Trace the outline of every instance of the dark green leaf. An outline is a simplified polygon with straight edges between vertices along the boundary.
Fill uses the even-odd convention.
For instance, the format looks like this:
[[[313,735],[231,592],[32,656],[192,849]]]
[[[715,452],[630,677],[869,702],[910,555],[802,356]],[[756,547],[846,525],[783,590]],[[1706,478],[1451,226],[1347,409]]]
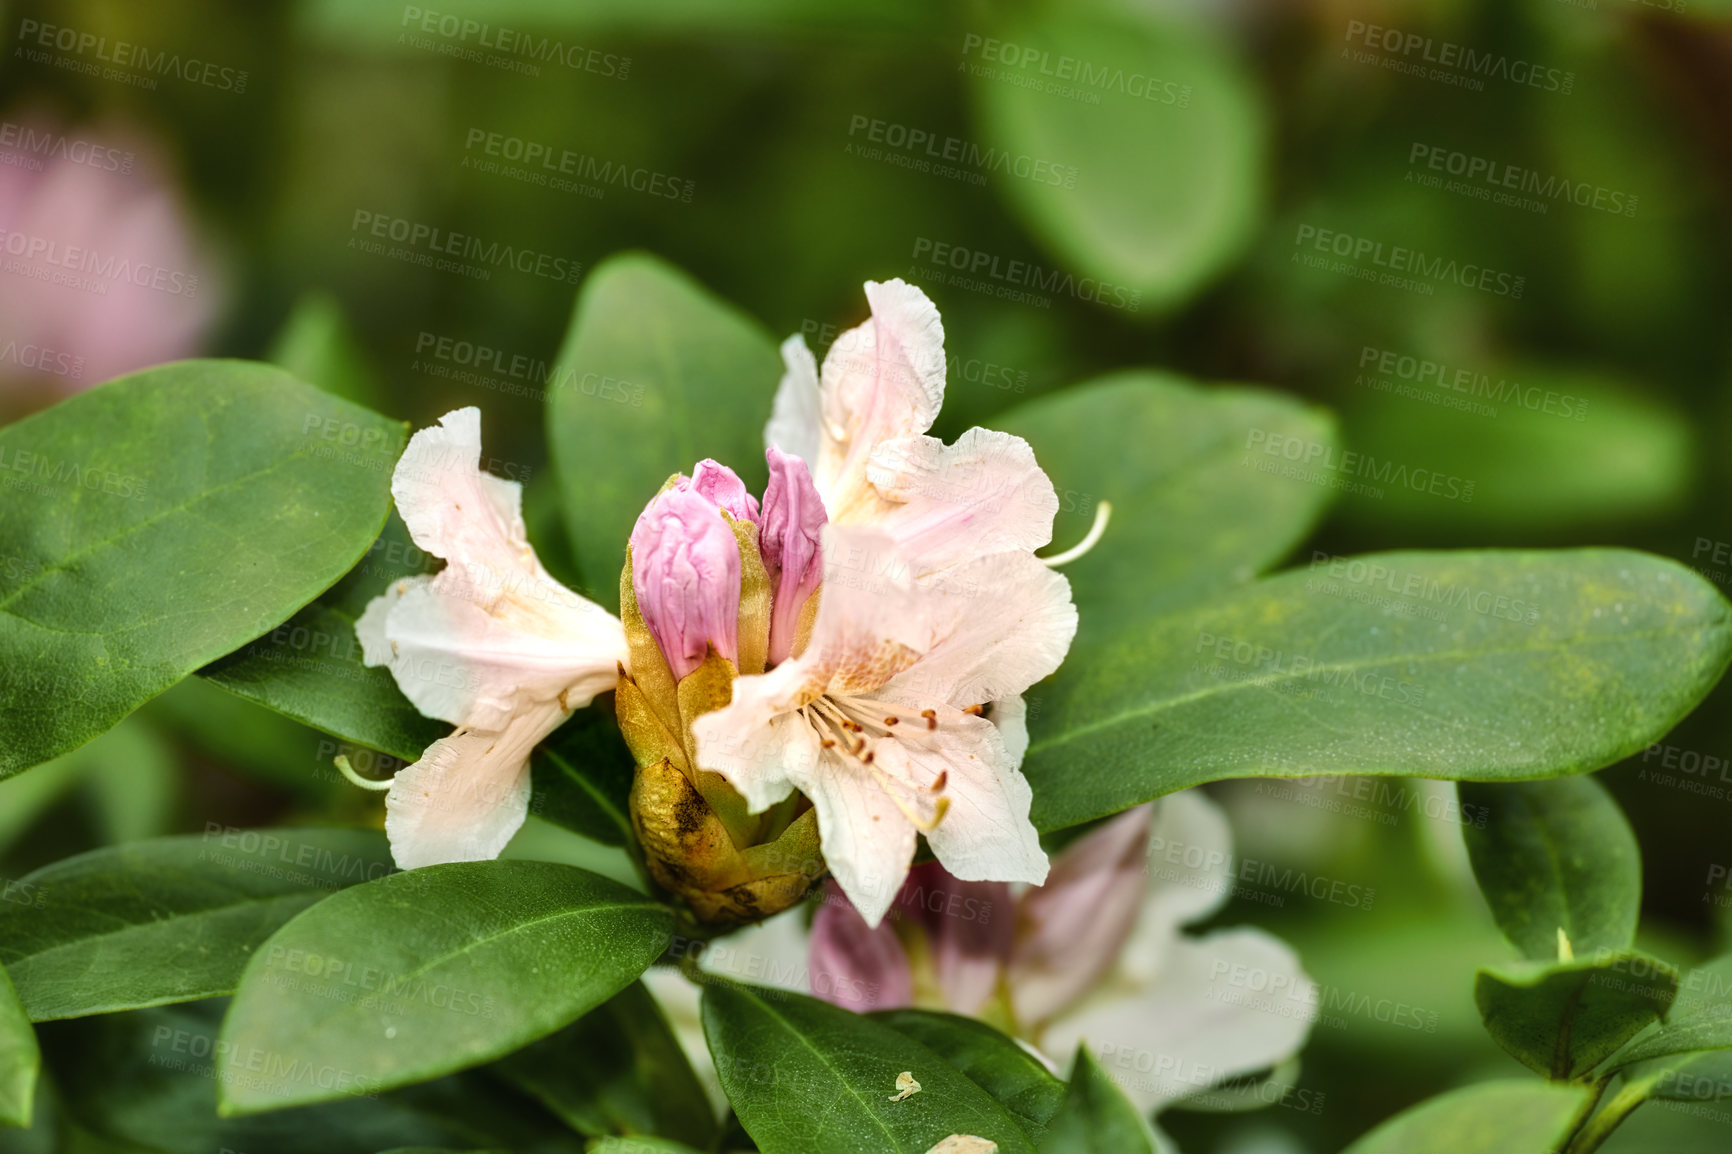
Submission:
[[[1013,1114],[936,1053],[906,1035],[870,1019],[806,996],[729,984],[711,984],[704,991],[702,1009],[704,1029],[721,1083],[742,1124],[764,1154],[923,1154],[949,1134],[969,1134],[997,1142],[1001,1154],[1031,1154],[1033,1147]],[[920,1092],[896,1102],[898,1074],[908,1072],[923,1086]]]
[[[996,31],[996,40],[1019,51],[1014,61],[976,35],[963,57],[988,142],[1011,155],[1045,159],[1069,180],[1006,179],[1003,189],[1030,227],[1076,271],[1144,294],[1139,308],[1161,309],[1187,297],[1237,256],[1256,228],[1263,191],[1266,125],[1252,82],[1222,49],[1193,25],[1154,16],[1050,5],[1021,8]],[[1083,62],[1075,77],[1059,81],[1041,74],[1048,61]]]
[[[1556,1081],[1572,1080],[1586,1074],[1644,1028],[1664,1017],[1677,992],[1677,972],[1640,954],[1609,951],[1589,959],[1549,964],[1522,963],[1479,970],[1475,984],[1475,999],[1487,1031],[1501,1047],[1531,1069]]]
[[[404,696],[387,668],[364,666],[354,629],[355,617],[322,601],[307,606],[283,625],[200,670],[200,675],[229,691],[338,738],[412,762],[418,760],[426,746],[451,732],[448,724],[422,716]]]
[[[1038,1138],[1064,1096],[1065,1084],[1012,1039],[980,1021],[953,1014],[911,1009],[875,1012],[871,1017],[925,1045],[979,1085],[1019,1118],[1030,1136]]]
[[[193,361],[147,370],[96,388],[0,430],[0,459],[20,483],[0,503],[0,546],[18,562],[0,573],[0,665],[9,688],[0,718],[0,778],[81,745],[193,670],[281,623],[357,562],[386,519],[390,471],[403,442],[403,427],[305,384],[275,368],[236,361]]]
[[[600,695],[588,708],[577,712],[536,751],[532,761],[533,780],[532,813],[546,820],[605,845],[620,846],[629,844],[635,839],[628,814],[628,798],[635,768],[615,718],[613,693]]]
[[[33,1027],[4,969],[0,969],[0,1126],[28,1127],[31,1123],[32,1107],[41,1058]]]
[[[616,605],[626,543],[638,514],[672,473],[690,471],[701,458],[714,457],[736,470],[753,491],[761,490],[765,475],[762,435],[782,369],[775,343],[754,320],[717,298],[675,268],[645,254],[627,254],[599,264],[584,285],[549,385],[547,435],[563,493],[566,518],[586,595],[604,605]]]
[[[716,1117],[704,1090],[657,1004],[641,983],[636,982],[572,1025],[505,1058],[495,1069],[578,1131],[596,1137],[618,1134],[659,1135],[706,1148],[716,1139]]]
[[[404,1086],[498,1058],[566,1025],[623,989],[662,951],[671,936],[671,911],[616,883],[579,869],[546,862],[494,861],[436,865],[393,875],[334,895],[288,923],[253,955],[223,1026],[222,1040],[239,1052],[260,1055],[264,1073],[229,1067],[220,1072],[219,1098],[224,1115],[242,1114]],[[339,1085],[310,1075],[319,1069],[340,1071]]]
[[[1111,501],[1112,515],[1105,535],[1091,553],[1065,566],[1086,632],[1102,636],[1122,622],[1180,606],[1229,584],[1250,579],[1288,553],[1305,536],[1334,492],[1326,487],[1244,466],[1248,439],[1261,432],[1328,447],[1335,443],[1334,423],[1326,413],[1279,394],[1238,386],[1200,387],[1168,374],[1141,371],[1115,374],[1018,407],[992,421],[995,427],[1027,438],[1058,491],[1061,509],[1054,526],[1055,545],[1063,549],[1085,536],[1100,500]]]
[[[1526,1079],[1486,1082],[1450,1091],[1401,1112],[1354,1143],[1344,1154],[1554,1154],[1569,1133],[1572,1122],[1588,1100],[1589,1090],[1583,1086],[1553,1084]]]
[[[1577,777],[1528,782],[1488,783],[1463,782],[1459,787],[1462,803],[1475,805],[1486,817],[1485,825],[1463,824],[1463,835],[1476,878],[1501,930],[1527,958],[1548,962],[1560,956],[1559,932],[1565,934],[1575,955],[1621,950],[1633,943],[1641,902],[1641,859],[1636,837],[1613,798],[1591,777]]]
[[[1156,1154],[1155,1138],[1141,1114],[1083,1046],[1078,1049],[1065,1095],[1039,1147],[1040,1154]]]
[[[1665,1025],[1641,1038],[1617,1056],[1617,1066],[1703,1051],[1732,1051],[1732,955],[1723,955],[1702,967],[1689,971],[1682,980],[1676,1001]]]
[[[290,918],[335,890],[378,877],[392,869],[388,847],[380,834],[349,830],[235,830],[216,825],[204,835],[167,838],[95,850],[45,867],[12,884],[10,901],[0,905],[0,960],[9,968],[27,1012],[37,1021],[198,999],[232,992],[252,952]]]
[[[1673,561],[1610,549],[1546,552],[1392,553],[1318,564],[1245,586],[1112,637],[1074,646],[1058,676],[1030,694],[1032,742],[1024,768],[1034,789],[1034,820],[1041,830],[1068,827],[1201,782],[1233,777],[1360,773],[1490,780],[1542,778],[1596,769],[1629,755],[1667,731],[1714,686],[1732,655],[1731,607],[1708,583]]]

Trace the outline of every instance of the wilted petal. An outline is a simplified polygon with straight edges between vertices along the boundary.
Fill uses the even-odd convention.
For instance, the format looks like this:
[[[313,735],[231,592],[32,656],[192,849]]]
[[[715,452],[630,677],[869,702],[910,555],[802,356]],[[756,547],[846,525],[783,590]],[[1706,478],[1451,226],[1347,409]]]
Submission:
[[[501,730],[464,728],[428,747],[419,761],[395,774],[386,797],[386,829],[397,865],[406,870],[445,862],[489,860],[497,857],[525,820],[531,788],[528,758],[532,749],[565,719],[565,711],[554,702],[518,714]]]
[[[823,576],[820,549],[822,530],[828,519],[805,461],[773,446],[765,451],[771,474],[764,499],[760,533],[761,554],[772,585],[772,614],[769,644],[769,662],[784,662],[792,653],[801,613]]]
[[[906,553],[921,560],[921,577],[986,554],[1012,550],[1032,551],[1050,542],[1053,519],[1059,507],[1055,489],[1024,439],[1006,433],[971,427],[951,446],[929,436],[896,438],[879,444],[871,453],[866,475],[882,496],[896,505],[878,521]]]
[[[1018,1021],[1030,1027],[1043,1023],[1093,987],[1111,971],[1142,910],[1145,889],[1150,807],[1142,806],[1123,813],[1072,844],[1057,856],[1045,885],[1029,891],[1021,902],[1018,939],[1009,966],[1012,1001]]]
[[[936,861],[913,867],[896,900],[896,915],[923,927],[936,977],[947,1008],[964,1015],[976,1015],[996,994],[1009,957],[1016,924],[1016,905],[1009,884],[996,881],[964,881],[949,873]]]
[[[1156,802],[1148,842],[1148,882],[1141,914],[1121,957],[1121,968],[1139,980],[1150,980],[1163,964],[1166,951],[1178,938],[1180,927],[1208,916],[1221,906],[1232,893],[1232,830],[1223,811],[1200,790],[1193,789],[1169,795]]]
[[[926,432],[942,404],[946,368],[942,324],[937,310],[921,290],[898,279],[864,286],[873,318],[839,337],[826,356],[821,375],[821,426],[823,438],[814,475],[833,520],[848,520],[882,505],[866,476],[868,458],[882,441]]]
[[[1240,928],[1174,942],[1155,981],[1131,993],[1119,992],[1093,999],[1049,1025],[1042,1037],[1042,1048],[1051,1053],[1068,1053],[1084,1040],[1138,1108],[1148,1112],[1226,1080],[1276,1065],[1302,1047],[1316,1013],[1315,987],[1292,950],[1274,937],[1256,929]]]
[[[656,496],[639,516],[631,536],[632,583],[639,610],[663,654],[675,679],[684,678],[702,664],[710,646],[730,661],[738,661],[738,616],[741,587],[741,560],[738,540],[715,502],[693,489],[675,489]]]
[[[825,899],[814,918],[808,952],[811,992],[822,1000],[859,1012],[912,1005],[913,981],[909,960],[891,924],[885,923],[870,927],[834,884],[826,887]]]
[[[786,339],[780,347],[785,369],[774,400],[772,416],[765,429],[765,447],[773,447],[803,459],[809,465],[815,465],[819,457],[821,440],[820,419],[820,392],[817,365],[802,336],[794,335]]]

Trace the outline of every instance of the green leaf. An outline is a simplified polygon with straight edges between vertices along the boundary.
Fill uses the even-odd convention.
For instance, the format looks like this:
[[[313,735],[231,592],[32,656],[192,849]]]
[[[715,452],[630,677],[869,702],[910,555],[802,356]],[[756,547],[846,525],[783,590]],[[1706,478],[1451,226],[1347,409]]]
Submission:
[[[579,1133],[599,1137],[617,1134],[661,1135],[707,1149],[716,1138],[717,1122],[703,1087],[654,999],[640,982],[635,982],[572,1025],[505,1058],[494,1068],[512,1083],[532,1095]]]
[[[0,460],[14,486],[0,505],[0,547],[19,562],[0,572],[0,666],[12,691],[0,720],[0,778],[81,745],[198,667],[284,621],[356,563],[385,520],[390,470],[403,441],[403,427],[263,365],[234,361],[193,361],[147,370],[96,388],[0,430]]]
[[[1732,1050],[1732,955],[1723,955],[1703,966],[1688,972],[1680,984],[1678,996],[1665,1025],[1639,1039],[1616,1057],[1616,1067],[1696,1052]]]
[[[1085,536],[1100,500],[1111,501],[1112,513],[1105,535],[1091,552],[1065,566],[1085,632],[1102,635],[1130,618],[1176,608],[1229,584],[1248,580],[1284,556],[1303,539],[1333,495],[1333,489],[1243,466],[1250,438],[1272,435],[1327,447],[1335,445],[1335,427],[1328,413],[1279,394],[1242,386],[1201,387],[1166,373],[1136,371],[1113,374],[1020,406],[993,420],[994,427],[1027,438],[1058,491],[1061,508],[1054,525],[1054,544],[1063,549]]]
[[[765,1154],[807,1154],[814,1149],[836,1154],[923,1154],[950,1134],[972,1134],[998,1143],[1001,1154],[1032,1154],[1033,1147],[1013,1114],[934,1051],[888,1026],[806,996],[730,984],[710,984],[703,993],[703,1028],[723,1087],[742,1125]],[[899,1073],[910,1072],[923,1089],[901,1101],[894,1101]]]
[[[315,292],[302,295],[295,303],[293,310],[274,340],[266,359],[305,381],[356,404],[375,407],[381,404],[383,391],[347,323],[335,298],[327,293]]]
[[[230,692],[344,740],[414,763],[429,744],[451,732],[448,724],[423,716],[404,696],[386,667],[364,665],[354,627],[356,617],[322,600],[309,605],[284,624],[200,670],[200,675]]]
[[[571,867],[529,860],[441,864],[392,875],[334,895],[288,923],[253,955],[223,1026],[222,1040],[241,1052],[261,1055],[265,1073],[225,1067],[218,1080],[221,1113],[235,1115],[404,1086],[492,1060],[565,1026],[620,991],[650,964],[671,939],[671,911],[618,884]],[[336,1081],[309,1076],[320,1069],[340,1071]]]
[[[558,472],[570,536],[587,596],[604,605],[615,606],[626,544],[638,514],[672,473],[690,471],[700,459],[711,456],[735,469],[754,492],[762,489],[766,474],[762,436],[782,370],[776,344],[757,322],[708,292],[682,272],[651,256],[633,253],[612,258],[597,266],[584,285],[549,384],[547,428],[551,455]]]
[[[4,969],[0,969],[0,1126],[29,1127],[41,1057],[33,1027]]]
[[[629,819],[629,794],[635,766],[617,725],[613,693],[606,693],[568,720],[536,751],[532,759],[533,787],[532,812],[537,816],[604,845],[625,846],[636,841]]]
[[[1523,1079],[1486,1082],[1446,1092],[1401,1112],[1351,1145],[1343,1154],[1554,1154],[1570,1132],[1571,1125],[1588,1100],[1590,1091],[1584,1086],[1554,1084]]]
[[[1194,27],[1176,21],[1050,4],[1020,9],[996,30],[996,41],[973,36],[963,55],[986,142],[1010,155],[1045,160],[1067,179],[1005,179],[1002,189],[1027,223],[1075,272],[1142,292],[1141,308],[1163,309],[1186,298],[1238,256],[1255,232],[1263,196],[1266,125],[1253,83],[1224,50]],[[1071,76],[1062,75],[1065,61],[1079,66]]]
[[[1075,645],[1057,677],[1030,694],[1031,744],[1024,769],[1034,789],[1034,821],[1043,831],[1074,825],[1192,785],[1230,777],[1362,774],[1503,780],[1549,777],[1596,769],[1632,754],[1671,728],[1719,679],[1732,652],[1727,603],[1709,584],[1679,564],[1643,554],[1610,549],[1545,552],[1393,553],[1321,562],[1237,589],[1111,637]]]
[[[1154,1154],[1157,1148],[1154,1136],[1140,1113],[1089,1053],[1085,1045],[1077,1050],[1070,1082],[1060,1105],[1039,1148],[1040,1154]]]
[[[1572,1080],[1586,1074],[1644,1028],[1664,1017],[1677,992],[1677,972],[1638,953],[1609,951],[1590,959],[1549,964],[1525,963],[1481,969],[1476,976],[1475,999],[1487,1031],[1501,1047],[1531,1069],[1556,1081]]]
[[[377,877],[394,867],[382,835],[350,830],[238,830],[214,825],[206,834],[168,838],[99,849],[44,867],[11,886],[9,902],[0,905],[0,961],[7,966],[30,1018],[41,1021],[198,999],[232,992],[253,951],[290,918],[335,890]]]
[[[1066,1085],[1039,1061],[1010,1038],[978,1020],[952,1014],[913,1009],[897,1009],[873,1013],[872,1017],[932,1050],[981,1087],[1019,1118],[1025,1131],[1037,1139],[1063,1100]]]
[[[1475,805],[1487,817],[1483,826],[1463,824],[1463,836],[1476,878],[1501,930],[1526,958],[1544,961],[1559,959],[1561,931],[1576,955],[1626,949],[1634,940],[1641,902],[1641,857],[1636,838],[1618,805],[1598,782],[1587,776],[1539,781],[1489,784],[1463,782],[1459,787],[1462,803]]]
[[[1343,511],[1357,521],[1406,529],[1416,523],[1483,529],[1558,531],[1562,527],[1602,524],[1656,516],[1674,505],[1687,493],[1694,471],[1694,448],[1688,419],[1665,401],[1594,376],[1539,366],[1517,365],[1488,373],[1488,400],[1431,384],[1408,385],[1418,397],[1375,392],[1346,412],[1350,446],[1373,460],[1435,471],[1473,484],[1471,500],[1448,500],[1413,485],[1372,483],[1376,498],[1354,489]],[[1460,401],[1480,408],[1459,409],[1432,400]]]
[[[591,1144],[587,1150],[587,1154],[701,1154],[698,1150],[679,1142],[655,1137],[637,1136],[628,1138],[614,1137],[604,1138]]]

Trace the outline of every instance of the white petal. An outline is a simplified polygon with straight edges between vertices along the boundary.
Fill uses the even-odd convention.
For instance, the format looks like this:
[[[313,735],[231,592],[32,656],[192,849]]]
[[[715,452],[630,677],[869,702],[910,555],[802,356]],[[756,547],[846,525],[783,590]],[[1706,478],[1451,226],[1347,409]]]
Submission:
[[[831,751],[824,751],[812,772],[790,776],[812,802],[817,812],[822,853],[835,879],[869,926],[879,925],[907,875],[916,845],[916,828],[866,768]]]
[[[950,803],[938,825],[927,833],[927,840],[940,863],[959,880],[1043,883],[1049,864],[1028,814],[1033,794],[1025,778],[1009,763],[1009,754],[993,723],[945,707],[938,711],[939,726],[929,744],[912,735],[878,743],[876,761],[893,773],[900,758],[915,766],[915,780],[925,782],[945,772],[946,784],[941,795]]]
[[[933,637],[932,594],[915,586],[912,567],[887,535],[870,527],[831,524],[824,526],[822,544],[824,571],[819,607],[808,646],[799,658],[823,691],[843,696],[873,692],[916,661]]]
[[[802,336],[797,334],[786,339],[780,348],[785,370],[775,397],[772,416],[765,429],[765,444],[802,458],[810,468],[818,461],[820,447],[820,397],[817,365]]]
[[[1232,832],[1224,812],[1200,790],[1189,790],[1163,797],[1157,804],[1149,836],[1148,881],[1142,913],[1121,957],[1121,966],[1139,979],[1148,979],[1159,970],[1182,926],[1200,920],[1217,910],[1232,894]]]
[[[784,686],[798,680],[799,671],[791,661],[764,675],[736,677],[731,704],[697,717],[692,726],[699,766],[723,774],[745,799],[751,812],[761,812],[784,799],[794,789],[793,780],[813,772],[818,759],[820,739],[804,717],[788,709]]]
[[[1049,1026],[1041,1040],[1048,1053],[1067,1053],[1085,1039],[1104,1069],[1142,1110],[1149,1111],[1228,1079],[1275,1065],[1301,1048],[1316,1012],[1314,985],[1290,947],[1260,930],[1240,928],[1176,942],[1154,983],[1136,991],[1097,998]],[[1252,985],[1279,986],[1278,993],[1254,992]]]
[[[866,477],[867,460],[880,441],[926,432],[942,405],[946,367],[942,324],[935,306],[920,290],[897,279],[882,283],[867,282],[865,289],[873,318],[838,338],[824,360],[821,377],[821,414],[824,437],[813,478],[833,519],[848,520],[853,510],[874,507],[879,502]]]
[[[516,715],[503,730],[462,729],[428,747],[419,761],[395,774],[386,799],[386,829],[397,865],[406,869],[447,862],[495,859],[526,819],[531,788],[529,758],[532,748],[563,721],[567,713],[555,703]]]
[[[480,469],[481,443],[479,408],[468,407],[445,414],[438,425],[416,431],[398,462],[393,476],[392,491],[397,507],[417,546],[443,559],[491,560],[506,566],[525,564],[539,568],[527,543],[520,512],[520,487],[514,482],[491,477]]]
[[[1032,448],[1019,436],[972,427],[951,446],[927,435],[882,441],[870,455],[866,474],[881,496],[896,506],[877,521],[913,560],[921,577],[986,554],[1012,550],[1031,551],[1048,544],[1059,502],[1051,481],[1037,463]]]
[[[1028,553],[1011,552],[982,557],[949,570],[924,590],[932,638],[919,662],[895,680],[885,691],[903,697],[937,699],[961,707],[992,702],[1021,693],[1057,669],[1064,659],[1077,628],[1077,614],[1067,580]]]
[[[1024,758],[1030,741],[1027,723],[1028,710],[1025,699],[1020,695],[1014,694],[994,699],[988,708],[986,716],[998,729],[1006,748],[1010,764],[1019,768]]]

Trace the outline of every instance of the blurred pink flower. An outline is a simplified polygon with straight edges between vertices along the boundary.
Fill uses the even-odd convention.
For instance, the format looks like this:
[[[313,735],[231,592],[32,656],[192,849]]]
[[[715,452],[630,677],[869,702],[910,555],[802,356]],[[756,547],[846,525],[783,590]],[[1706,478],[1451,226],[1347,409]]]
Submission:
[[[195,354],[218,306],[208,267],[192,235],[190,217],[159,148],[138,133],[87,126],[63,127],[44,117],[0,119],[0,391],[12,394],[66,394],[126,372]]]

